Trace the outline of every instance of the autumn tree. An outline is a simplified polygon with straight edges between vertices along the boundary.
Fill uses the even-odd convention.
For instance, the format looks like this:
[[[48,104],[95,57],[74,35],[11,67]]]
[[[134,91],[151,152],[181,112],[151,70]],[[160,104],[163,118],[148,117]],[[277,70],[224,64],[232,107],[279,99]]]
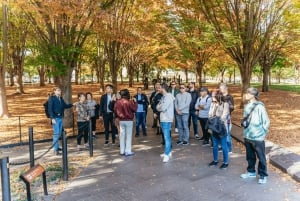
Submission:
[[[91,29],[100,11],[110,5],[112,1],[74,0],[63,0],[41,1],[34,0],[32,1],[19,0],[15,2],[15,6],[22,9],[25,13],[28,20],[35,28],[36,34],[36,38],[42,48],[47,52],[46,56],[48,56],[51,61],[51,65],[53,66],[53,73],[55,80],[55,84],[61,87],[63,91],[63,96],[66,102],[72,102],[72,97],[71,78],[72,72],[77,64],[84,43],[91,32]],[[64,116],[66,116],[64,125],[69,128],[72,124],[71,112],[69,109]]]
[[[204,14],[207,21],[211,24],[214,29],[214,33],[219,42],[221,43],[224,49],[238,65],[240,71],[242,82],[242,95],[250,85],[251,73],[254,66],[258,62],[261,55],[264,50],[269,39],[276,25],[281,18],[287,6],[287,1],[283,0],[273,1],[264,0],[254,1],[243,1],[239,0],[221,1],[215,1],[197,0],[198,4]]]
[[[203,15],[197,4],[197,2],[189,0],[188,1],[182,0],[175,0],[170,4],[171,8],[171,12],[170,19],[175,33],[172,35],[178,44],[179,50],[181,57],[184,57],[193,63],[191,71],[195,70],[198,77],[199,86],[202,86],[203,70],[204,66],[209,60],[213,54],[216,47],[217,46],[216,41],[212,33],[210,28],[205,20]],[[187,69],[183,69],[186,71]]]

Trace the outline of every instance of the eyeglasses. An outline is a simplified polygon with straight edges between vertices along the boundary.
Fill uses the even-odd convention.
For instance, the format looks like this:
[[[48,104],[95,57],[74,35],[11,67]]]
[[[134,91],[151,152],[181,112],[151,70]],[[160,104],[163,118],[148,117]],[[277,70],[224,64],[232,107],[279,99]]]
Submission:
[[[185,89],[185,87],[180,87],[180,89]]]

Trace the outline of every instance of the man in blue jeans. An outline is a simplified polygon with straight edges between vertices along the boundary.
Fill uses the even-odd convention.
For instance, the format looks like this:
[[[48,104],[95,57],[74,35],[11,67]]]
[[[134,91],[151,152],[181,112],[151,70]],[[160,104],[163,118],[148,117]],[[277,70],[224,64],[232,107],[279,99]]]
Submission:
[[[143,136],[147,136],[146,129],[146,120],[145,122],[146,116],[147,108],[149,104],[147,96],[143,93],[142,92],[142,88],[140,87],[137,88],[137,94],[133,97],[136,99],[138,106],[137,110],[135,116],[136,114],[136,137],[139,137],[139,128],[141,124],[142,126]]]
[[[63,124],[64,110],[72,107],[74,105],[72,104],[66,104],[62,97],[61,96],[61,90],[59,87],[55,87],[53,90],[53,95],[49,97],[48,102],[48,112],[51,119],[51,121],[53,129],[53,141],[54,151],[55,155],[59,155],[59,152],[60,150],[58,141],[63,129]]]
[[[171,151],[171,134],[170,136],[171,128],[174,116],[174,101],[173,96],[169,93],[167,92],[168,88],[168,84],[162,84],[160,90],[163,96],[162,97],[160,101],[156,107],[157,110],[160,111],[160,121],[161,129],[162,129],[165,142],[165,149],[164,154],[160,155],[163,157],[163,162],[168,162],[172,154]]]

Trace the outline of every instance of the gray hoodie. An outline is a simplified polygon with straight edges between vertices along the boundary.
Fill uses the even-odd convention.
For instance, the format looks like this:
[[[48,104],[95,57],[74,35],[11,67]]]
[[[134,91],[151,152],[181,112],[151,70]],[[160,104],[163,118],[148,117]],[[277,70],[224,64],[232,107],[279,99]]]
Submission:
[[[173,94],[168,93],[162,97],[156,108],[159,112],[160,110],[160,121],[163,122],[173,122],[174,114],[174,99],[172,95]]]
[[[176,95],[175,104],[175,108],[176,110],[180,110],[183,114],[189,114],[190,103],[191,103],[192,98],[190,93],[186,92],[182,93],[180,93]]]

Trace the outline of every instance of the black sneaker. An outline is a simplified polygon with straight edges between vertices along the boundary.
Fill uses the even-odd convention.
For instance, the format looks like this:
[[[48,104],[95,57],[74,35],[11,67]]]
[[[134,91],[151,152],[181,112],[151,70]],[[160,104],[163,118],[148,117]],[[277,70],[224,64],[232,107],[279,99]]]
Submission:
[[[135,137],[139,137],[139,134],[136,134]]]
[[[104,146],[108,146],[109,145],[109,141],[106,141],[104,145]]]
[[[219,163],[215,161],[211,161],[213,162],[209,163],[209,167],[212,167],[217,165]]]
[[[210,141],[204,140],[202,144],[202,146],[209,146],[210,145],[209,142]]]
[[[179,145],[183,144],[183,142],[179,140],[179,141],[176,142],[177,145]]]
[[[220,167],[220,169],[227,169],[228,165],[228,164],[223,163]]]
[[[181,144],[184,145],[188,145],[190,144],[186,141],[185,141]]]

